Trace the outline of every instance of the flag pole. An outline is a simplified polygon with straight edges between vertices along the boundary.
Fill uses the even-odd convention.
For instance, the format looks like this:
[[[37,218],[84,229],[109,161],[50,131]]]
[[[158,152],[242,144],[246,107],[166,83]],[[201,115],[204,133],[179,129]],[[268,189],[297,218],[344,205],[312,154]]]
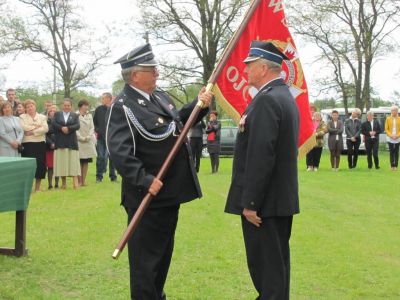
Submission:
[[[262,0],[254,0],[245,14],[244,18],[225,49],[212,74],[209,80],[205,91],[210,91],[223,69],[231,53],[238,42],[241,34],[242,34],[250,20],[254,12]],[[166,159],[162,165],[156,177],[158,179],[162,181],[171,164],[185,140],[190,128],[193,126],[200,112],[203,108],[203,103],[199,100],[188,119],[178,137],[173,147],[170,151]],[[112,255],[113,259],[118,259],[124,248],[137,227],[146,210],[153,198],[153,196],[148,192],[139,206]]]
[[[216,67],[210,77],[208,81],[209,83],[214,84],[220,75],[227,62],[229,58],[231,53],[238,43],[241,36],[252,17],[255,11],[258,7],[262,0],[254,0],[246,12],[242,22],[241,23],[225,48],[218,62]]]

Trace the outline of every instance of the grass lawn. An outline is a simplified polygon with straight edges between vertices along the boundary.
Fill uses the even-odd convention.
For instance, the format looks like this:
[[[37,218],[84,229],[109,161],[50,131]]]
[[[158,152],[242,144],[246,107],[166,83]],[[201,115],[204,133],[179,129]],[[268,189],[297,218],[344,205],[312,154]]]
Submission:
[[[368,171],[365,156],[360,156],[358,169],[348,171],[346,158],[342,155],[341,172],[332,172],[328,166],[329,156],[324,152],[320,170],[316,172],[305,172],[305,160],[299,161],[299,175],[301,214],[294,217],[291,243],[292,263],[291,299],[400,299],[400,198],[399,194],[400,172],[390,172],[387,153],[381,153],[381,169]],[[89,186],[75,191],[70,188],[65,191],[44,191],[32,195],[28,212],[27,228],[28,257],[20,258],[0,257],[0,299],[129,299],[129,279],[126,250],[117,261],[112,260],[111,255],[126,225],[126,214],[119,204],[120,185],[106,180],[99,184],[94,183],[94,164],[90,164]],[[181,206],[174,256],[166,287],[168,299],[250,300],[256,297],[247,269],[239,217],[222,213],[230,181],[232,159],[223,157],[218,175],[211,174],[209,159],[202,159],[200,175],[204,198]],[[13,246],[14,213],[0,213],[0,246]]]

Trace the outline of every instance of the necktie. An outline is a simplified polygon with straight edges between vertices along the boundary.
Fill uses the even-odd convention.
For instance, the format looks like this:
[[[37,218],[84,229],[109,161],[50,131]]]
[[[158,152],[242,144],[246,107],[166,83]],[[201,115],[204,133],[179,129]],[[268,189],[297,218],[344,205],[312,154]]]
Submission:
[[[150,102],[154,104],[157,108],[162,109],[161,106],[156,98],[152,93],[150,96]]]

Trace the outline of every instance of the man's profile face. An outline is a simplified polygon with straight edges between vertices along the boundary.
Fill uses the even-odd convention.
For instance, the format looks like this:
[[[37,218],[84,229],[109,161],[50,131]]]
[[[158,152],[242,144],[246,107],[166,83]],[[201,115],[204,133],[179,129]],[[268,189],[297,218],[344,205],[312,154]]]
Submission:
[[[6,95],[9,102],[10,101],[14,101],[16,97],[16,95],[15,91],[7,91]]]
[[[157,68],[158,67],[141,67],[140,70],[133,72],[132,77],[134,85],[141,90],[150,94],[155,90],[157,84],[157,80],[159,76],[159,72]]]
[[[257,88],[260,88],[260,80],[262,79],[266,65],[262,64],[260,64],[258,60],[247,63],[244,71],[247,76],[248,84]]]

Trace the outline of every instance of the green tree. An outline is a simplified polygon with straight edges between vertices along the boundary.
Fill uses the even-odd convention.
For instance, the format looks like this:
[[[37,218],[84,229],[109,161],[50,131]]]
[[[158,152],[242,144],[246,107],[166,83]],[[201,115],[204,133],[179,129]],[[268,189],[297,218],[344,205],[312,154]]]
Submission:
[[[102,49],[92,49],[94,41],[93,36],[88,30],[88,26],[82,21],[83,18],[78,15],[79,8],[74,0],[17,0],[20,4],[29,9],[34,13],[18,16],[10,12],[0,19],[0,36],[2,40],[0,44],[0,53],[14,53],[18,54],[22,51],[27,51],[40,54],[53,65],[54,64],[63,82],[64,88],[64,97],[71,97],[71,92],[79,87],[87,86],[93,83],[90,76],[99,67],[101,62],[110,52],[109,48],[106,46]],[[85,63],[79,63],[78,60],[85,61]]]
[[[234,28],[244,9],[250,2],[242,0],[228,0],[222,1],[212,0],[189,0],[184,2],[177,0],[142,0],[139,4],[143,14],[143,23],[147,33],[163,44],[172,45],[176,54],[168,63],[162,62],[166,75],[162,77],[169,83],[170,88],[176,88],[186,95],[185,89],[186,85],[201,84],[205,85],[211,75],[219,55],[232,35]],[[174,59],[178,63],[170,63]]]
[[[361,109],[371,107],[371,74],[372,68],[377,59],[395,48],[390,38],[396,33],[400,25],[400,0],[300,0],[286,3],[289,9],[289,23],[295,28],[296,32],[317,46],[321,51],[317,60],[327,62],[331,72],[326,79],[327,86],[342,94],[345,109],[350,105],[350,99],[354,97],[355,106]]]
[[[39,89],[36,87],[31,87],[27,88],[21,87],[17,87],[16,90],[17,96],[22,102],[27,99],[31,99],[36,101],[37,107],[37,111],[40,112],[44,111],[45,105],[43,104],[47,101],[52,101],[52,92],[50,91],[39,92]],[[73,109],[76,110],[78,109],[78,104],[79,100],[86,99],[90,102],[92,108],[96,107],[99,101],[99,98],[84,91],[75,90],[72,91],[70,96],[73,102]],[[58,95],[57,100],[55,104],[61,109],[61,106],[64,94],[62,90]]]

